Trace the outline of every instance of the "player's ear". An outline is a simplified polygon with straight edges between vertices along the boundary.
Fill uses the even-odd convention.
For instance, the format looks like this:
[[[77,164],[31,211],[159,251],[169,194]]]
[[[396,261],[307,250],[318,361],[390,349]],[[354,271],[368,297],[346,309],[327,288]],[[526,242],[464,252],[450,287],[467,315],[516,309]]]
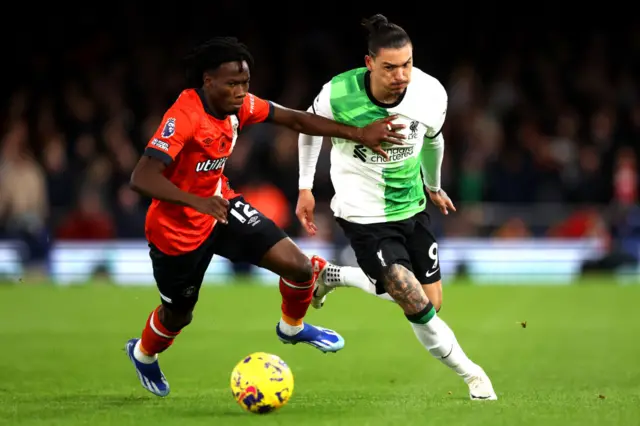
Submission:
[[[205,85],[211,85],[213,82],[214,77],[210,71],[204,71],[202,77],[204,86]]]
[[[369,71],[372,71],[372,67],[373,63],[374,60],[372,56],[368,55],[365,55],[365,64]]]

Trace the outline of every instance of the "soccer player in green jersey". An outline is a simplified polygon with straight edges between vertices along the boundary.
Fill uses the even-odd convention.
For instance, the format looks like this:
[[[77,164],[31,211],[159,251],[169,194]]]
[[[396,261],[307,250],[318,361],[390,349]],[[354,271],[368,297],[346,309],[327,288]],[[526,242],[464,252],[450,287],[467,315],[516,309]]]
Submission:
[[[375,150],[345,139],[332,138],[330,175],[336,192],[330,205],[339,224],[350,241],[360,268],[326,265],[314,291],[313,307],[321,308],[328,293],[340,286],[356,287],[396,302],[403,310],[421,344],[435,357],[462,377],[469,388],[470,398],[474,400],[496,400],[497,396],[485,371],[466,356],[452,331],[438,315],[442,301],[442,289],[437,240],[429,229],[430,218],[426,210],[427,198],[445,215],[456,208],[441,187],[441,166],[444,149],[444,140],[441,132],[446,116],[448,96],[440,81],[413,66],[413,48],[410,38],[402,28],[390,22],[383,15],[375,15],[363,22],[369,33],[365,67],[354,69],[336,76],[324,85],[308,111],[349,125],[362,126],[382,118],[396,116],[394,123],[404,124],[402,144],[383,144]],[[314,174],[323,138],[301,134],[299,140],[300,175],[297,214],[309,234],[313,235],[317,229],[313,221],[314,198],[312,192]]]

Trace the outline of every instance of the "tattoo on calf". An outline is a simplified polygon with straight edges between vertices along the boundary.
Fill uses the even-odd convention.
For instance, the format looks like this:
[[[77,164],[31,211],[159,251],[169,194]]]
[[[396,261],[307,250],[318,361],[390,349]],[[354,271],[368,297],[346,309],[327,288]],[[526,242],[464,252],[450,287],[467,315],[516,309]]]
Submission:
[[[406,268],[397,264],[393,264],[384,271],[384,287],[387,292],[402,308],[406,314],[414,314],[422,311],[429,302],[427,297],[423,290],[421,285],[413,273]]]

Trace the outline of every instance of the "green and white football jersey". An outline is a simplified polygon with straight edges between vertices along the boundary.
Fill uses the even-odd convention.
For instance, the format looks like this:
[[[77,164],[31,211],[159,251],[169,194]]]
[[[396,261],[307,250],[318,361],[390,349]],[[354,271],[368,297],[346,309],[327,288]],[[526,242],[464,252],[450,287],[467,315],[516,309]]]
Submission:
[[[332,138],[331,163],[331,177],[335,190],[335,195],[330,205],[335,215],[348,221],[362,224],[403,220],[417,214],[425,208],[426,199],[421,171],[424,160],[423,144],[438,134],[444,123],[447,107],[447,92],[439,81],[414,67],[411,81],[403,97],[393,105],[380,104],[370,93],[367,68],[359,68],[338,75],[323,86],[312,107],[315,113],[342,123],[362,127],[378,119],[398,114],[395,123],[405,124],[407,128],[400,130],[406,136],[403,145],[383,144],[383,149],[390,155],[388,160],[362,145],[339,138]]]

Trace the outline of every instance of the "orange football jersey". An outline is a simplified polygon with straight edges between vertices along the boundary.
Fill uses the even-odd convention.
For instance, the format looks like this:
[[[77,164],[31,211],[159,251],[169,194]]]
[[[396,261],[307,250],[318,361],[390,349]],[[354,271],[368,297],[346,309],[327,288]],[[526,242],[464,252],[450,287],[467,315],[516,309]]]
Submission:
[[[250,94],[245,97],[243,105],[238,113],[221,120],[209,113],[201,89],[189,89],[182,92],[174,104],[167,110],[159,127],[147,145],[143,154],[163,161],[167,166],[163,173],[165,177],[182,190],[203,197],[219,195],[227,199],[233,198],[237,195],[230,187],[227,178],[223,175],[225,163],[233,151],[239,132],[244,126],[265,121],[270,118],[273,112],[273,104]],[[188,207],[153,199],[146,216],[145,232],[147,239],[161,251],[169,255],[178,255],[194,250],[204,242],[215,226],[214,218]]]

